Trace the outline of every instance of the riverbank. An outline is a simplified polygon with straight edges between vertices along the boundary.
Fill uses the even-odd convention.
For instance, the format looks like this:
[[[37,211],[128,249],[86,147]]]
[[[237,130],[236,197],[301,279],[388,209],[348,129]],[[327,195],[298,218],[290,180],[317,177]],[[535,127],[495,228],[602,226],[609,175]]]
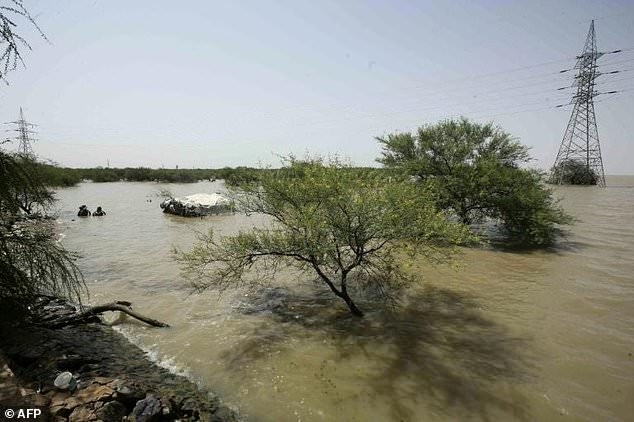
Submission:
[[[0,347],[0,408],[40,406],[46,415],[44,420],[85,421],[95,420],[110,421],[130,420],[143,421],[169,421],[174,420],[228,422],[240,420],[236,412],[221,403],[220,399],[212,393],[203,391],[185,377],[173,374],[148,360],[145,353],[111,328],[97,322],[58,329],[52,329],[29,325],[8,328],[0,326],[0,335],[3,341]],[[54,387],[53,383],[56,376],[63,371],[70,371],[77,380],[77,388],[72,392],[63,391]]]

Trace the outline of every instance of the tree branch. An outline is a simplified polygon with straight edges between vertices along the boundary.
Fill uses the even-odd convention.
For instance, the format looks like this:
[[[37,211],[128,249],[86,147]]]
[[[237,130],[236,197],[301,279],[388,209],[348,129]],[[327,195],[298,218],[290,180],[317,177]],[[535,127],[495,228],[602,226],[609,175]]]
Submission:
[[[108,311],[119,311],[127,314],[149,325],[156,327],[169,327],[169,324],[142,315],[132,310],[130,302],[120,301],[94,306],[84,311],[72,316],[56,320],[49,324],[46,324],[53,328],[60,328],[69,325],[84,323],[88,321],[93,317]]]

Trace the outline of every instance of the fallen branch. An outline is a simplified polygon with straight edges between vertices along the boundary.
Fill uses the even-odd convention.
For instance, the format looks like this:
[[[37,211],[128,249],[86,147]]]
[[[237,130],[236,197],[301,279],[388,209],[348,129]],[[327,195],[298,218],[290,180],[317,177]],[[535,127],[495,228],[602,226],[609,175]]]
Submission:
[[[73,315],[56,320],[54,320],[47,324],[50,328],[59,328],[64,326],[78,324],[93,321],[96,316],[105,312],[112,311],[119,311],[127,314],[149,325],[156,327],[169,327],[169,325],[165,323],[142,315],[131,309],[131,302],[121,301],[114,302],[91,307],[88,309]]]

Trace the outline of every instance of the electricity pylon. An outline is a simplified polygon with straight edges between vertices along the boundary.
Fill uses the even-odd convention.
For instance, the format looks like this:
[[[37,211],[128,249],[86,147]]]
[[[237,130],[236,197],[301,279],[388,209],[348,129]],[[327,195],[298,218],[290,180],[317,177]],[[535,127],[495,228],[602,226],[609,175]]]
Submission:
[[[596,38],[593,20],[590,26],[582,53],[578,56],[574,69],[578,69],[578,73],[572,86],[576,88],[576,93],[572,98],[574,106],[553,167],[552,181],[557,184],[565,184],[564,176],[567,167],[584,166],[588,174],[593,174],[597,185],[605,188],[605,177],[597,127],[593,100],[596,95],[605,94],[595,90],[596,78],[601,74],[598,70],[597,59],[606,53],[597,52]]]
[[[20,116],[19,120],[9,123],[16,125],[16,129],[12,130],[17,133],[15,138],[18,142],[18,152],[25,156],[34,157],[35,155],[31,143],[36,140],[31,136],[36,133],[32,128],[37,125],[30,123],[25,120],[23,110],[20,106]]]

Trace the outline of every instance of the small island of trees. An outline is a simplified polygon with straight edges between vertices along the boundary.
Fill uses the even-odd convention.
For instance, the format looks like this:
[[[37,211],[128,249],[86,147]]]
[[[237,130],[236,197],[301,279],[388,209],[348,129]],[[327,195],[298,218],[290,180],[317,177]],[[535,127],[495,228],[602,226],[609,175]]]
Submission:
[[[596,173],[587,163],[578,160],[568,159],[560,162],[552,169],[549,182],[554,184],[577,185],[597,185],[599,181],[599,177]]]

